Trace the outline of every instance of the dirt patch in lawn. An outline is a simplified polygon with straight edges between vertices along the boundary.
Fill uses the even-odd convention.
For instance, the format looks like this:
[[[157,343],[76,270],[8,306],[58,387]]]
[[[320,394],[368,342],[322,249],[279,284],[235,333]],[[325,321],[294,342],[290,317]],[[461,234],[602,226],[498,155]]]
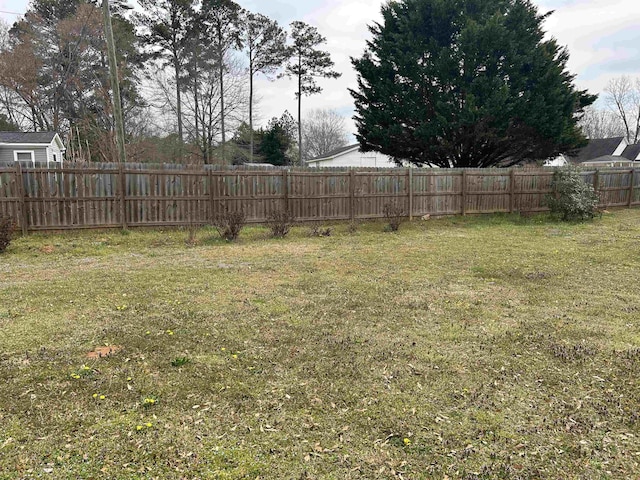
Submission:
[[[102,347],[97,347],[92,351],[87,353],[87,358],[92,359],[96,359],[110,356],[115,354],[122,350],[123,347],[119,346],[100,346]]]

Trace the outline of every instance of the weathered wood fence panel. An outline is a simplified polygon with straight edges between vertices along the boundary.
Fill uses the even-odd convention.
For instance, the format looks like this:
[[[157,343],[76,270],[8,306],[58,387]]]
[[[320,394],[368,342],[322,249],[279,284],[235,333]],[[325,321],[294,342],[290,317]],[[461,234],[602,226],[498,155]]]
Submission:
[[[398,204],[407,216],[471,214],[506,212],[537,212],[547,210],[544,197],[551,192],[552,170],[508,169],[358,169],[264,169],[163,166],[93,164],[89,166],[67,166],[57,169],[9,167],[0,169],[0,214],[13,217],[23,232],[66,229],[153,226],[180,226],[209,223],[218,215],[228,210],[244,210],[250,223],[265,222],[273,211],[287,209],[297,221],[318,221],[381,218],[386,203]],[[607,169],[598,171],[582,171],[584,181],[593,185],[603,207],[640,205],[640,170]]]

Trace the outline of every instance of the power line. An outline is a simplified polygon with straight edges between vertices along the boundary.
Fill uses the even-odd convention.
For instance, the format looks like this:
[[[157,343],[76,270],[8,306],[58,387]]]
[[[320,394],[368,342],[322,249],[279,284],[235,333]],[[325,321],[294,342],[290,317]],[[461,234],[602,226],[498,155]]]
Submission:
[[[17,15],[20,16],[24,14],[22,13],[8,11],[0,10],[0,13],[5,14]]]

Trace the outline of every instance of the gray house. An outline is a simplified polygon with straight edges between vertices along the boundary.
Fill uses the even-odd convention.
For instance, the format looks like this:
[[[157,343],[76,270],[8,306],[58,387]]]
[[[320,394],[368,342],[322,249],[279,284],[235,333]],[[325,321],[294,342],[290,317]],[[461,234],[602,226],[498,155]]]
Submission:
[[[10,132],[2,131],[0,134],[0,164],[10,164],[13,162],[19,162],[24,166],[49,166],[53,164],[61,165],[64,159],[65,146],[58,134],[54,132]]]

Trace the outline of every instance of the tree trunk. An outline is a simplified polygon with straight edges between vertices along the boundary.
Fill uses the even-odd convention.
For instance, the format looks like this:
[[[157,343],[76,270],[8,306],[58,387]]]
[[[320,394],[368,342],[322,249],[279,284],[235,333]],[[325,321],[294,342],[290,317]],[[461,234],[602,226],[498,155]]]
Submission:
[[[176,79],[176,96],[178,131],[178,135],[180,146],[180,152],[182,152],[183,135],[182,116],[181,94],[180,87],[180,70],[177,55],[174,54],[174,68]]]
[[[303,166],[302,157],[302,130],[301,109],[302,87],[301,57],[299,55],[298,84],[298,141],[299,153],[298,158],[299,162],[299,166]]]
[[[198,71],[197,56],[197,52],[194,52],[193,59],[193,71],[194,93],[194,98],[195,120],[195,142],[199,147],[200,143],[199,120],[199,114],[198,91]],[[203,154],[203,163],[206,164],[206,159]]]
[[[254,144],[253,121],[253,63],[252,52],[253,51],[249,50],[249,72],[250,76],[249,93],[249,116],[250,138],[250,143],[249,160],[251,164],[253,161]]]
[[[223,40],[221,30],[218,33],[219,61],[220,87],[221,122],[221,126],[222,144],[221,152],[223,164],[226,164],[226,157],[225,150],[226,146],[225,115],[224,92],[224,50],[222,44]]]

